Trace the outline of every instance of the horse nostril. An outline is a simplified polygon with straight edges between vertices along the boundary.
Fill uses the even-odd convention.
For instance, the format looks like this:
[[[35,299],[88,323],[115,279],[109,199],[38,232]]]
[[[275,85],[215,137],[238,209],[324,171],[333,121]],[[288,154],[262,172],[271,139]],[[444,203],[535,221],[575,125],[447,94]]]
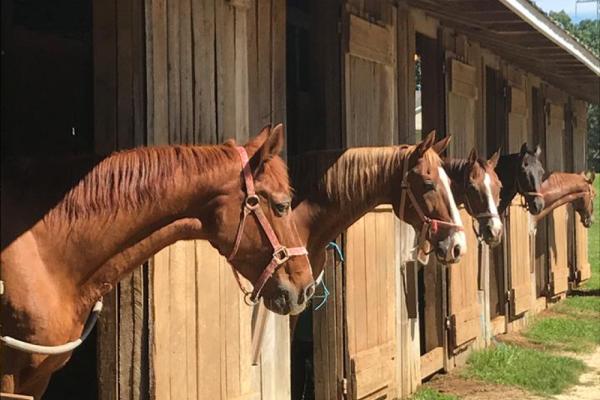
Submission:
[[[493,235],[493,230],[491,226],[489,225],[488,224],[485,228],[485,232],[484,232],[488,237],[492,237]]]
[[[457,244],[453,247],[452,254],[454,258],[454,259],[458,259],[461,253],[461,246],[458,244]]]

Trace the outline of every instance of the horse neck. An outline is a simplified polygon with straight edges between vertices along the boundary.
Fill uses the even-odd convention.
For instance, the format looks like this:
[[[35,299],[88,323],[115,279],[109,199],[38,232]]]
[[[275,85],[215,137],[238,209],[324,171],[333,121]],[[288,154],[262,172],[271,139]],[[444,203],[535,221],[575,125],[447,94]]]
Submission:
[[[503,155],[499,158],[498,164],[495,171],[502,184],[502,187],[500,195],[500,200],[499,213],[503,213],[508,207],[518,192],[516,174],[517,176],[517,170],[520,163],[520,155],[516,152],[515,154]]]
[[[574,201],[585,196],[588,192],[587,182],[580,174],[560,173],[552,173],[542,184],[540,188],[540,192],[543,196],[545,205],[544,209],[537,217],[538,220],[544,217],[557,208],[563,205]]]
[[[297,196],[302,199],[294,209],[294,216],[297,228],[301,238],[306,242],[309,253],[323,250],[326,245],[368,212],[378,205],[392,203],[393,192],[399,189],[401,183],[404,158],[409,155],[399,147],[393,147],[394,151],[380,151],[385,148],[374,147],[368,148],[352,149],[338,152],[339,157],[333,166],[341,175],[346,171],[343,182],[347,190],[341,189],[339,180],[334,182],[325,182],[321,180],[320,184],[302,185],[296,188]],[[359,151],[371,159],[372,165],[379,165],[379,168],[360,168],[352,163],[352,151]],[[297,174],[302,174],[303,170],[293,170]],[[332,181],[334,176],[327,174],[327,178]],[[370,182],[367,189],[364,182]]]
[[[86,281],[108,260],[128,247],[176,220],[187,217],[201,218],[210,212],[210,200],[219,193],[219,184],[239,173],[239,165],[236,169],[231,162],[213,169],[201,159],[191,162],[181,153],[170,159],[170,171],[158,173],[144,184],[136,184],[130,181],[129,190],[118,191],[117,186],[107,183],[109,193],[94,193],[83,196],[84,188],[76,187],[47,215],[34,233],[47,248],[62,248],[61,251],[51,252],[43,257],[51,264],[71,266],[74,271],[65,271],[79,284]],[[141,169],[161,168],[155,165],[145,164]],[[165,159],[155,158],[153,162],[166,163]],[[131,171],[125,168],[121,172],[123,176]],[[69,237],[68,246],[64,245],[65,237]],[[119,160],[112,159],[113,164],[118,164]],[[119,153],[111,157],[124,157]],[[171,232],[175,237],[181,232]],[[82,185],[86,185],[86,178],[82,180]],[[80,248],[85,248],[86,252],[81,252]],[[198,239],[205,238],[198,234]],[[139,257],[134,257],[137,264]],[[96,191],[98,185],[93,185]],[[76,200],[77,196],[84,198]],[[114,179],[115,175],[108,174]]]
[[[446,159],[443,166],[447,174],[451,181],[451,188],[457,207],[465,203],[465,194],[464,190],[465,184],[466,170],[469,164],[468,160],[464,159]]]

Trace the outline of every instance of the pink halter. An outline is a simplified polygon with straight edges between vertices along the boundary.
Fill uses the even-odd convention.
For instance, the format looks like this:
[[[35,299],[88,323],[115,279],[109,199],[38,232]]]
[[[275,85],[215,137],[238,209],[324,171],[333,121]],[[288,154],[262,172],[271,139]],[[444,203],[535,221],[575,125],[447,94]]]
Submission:
[[[252,292],[243,287],[238,271],[232,266],[232,270],[239,286],[245,297],[244,299],[247,304],[252,305],[256,304],[260,298],[260,294],[264,286],[273,273],[291,257],[296,256],[307,256],[308,252],[304,246],[289,248],[281,245],[272,227],[260,206],[260,198],[255,192],[253,177],[250,168],[248,156],[244,147],[238,146],[236,148],[241,158],[242,168],[246,189],[246,196],[243,207],[241,219],[238,228],[236,240],[232,251],[226,260],[231,261],[237,253],[240,244],[244,229],[246,217],[253,212],[266,235],[273,249],[272,259],[254,284],[254,288]]]

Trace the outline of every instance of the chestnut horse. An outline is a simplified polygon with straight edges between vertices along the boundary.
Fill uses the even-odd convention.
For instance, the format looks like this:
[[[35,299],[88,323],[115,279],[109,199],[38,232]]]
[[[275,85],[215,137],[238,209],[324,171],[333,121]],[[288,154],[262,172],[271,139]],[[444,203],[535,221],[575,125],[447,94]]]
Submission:
[[[444,263],[456,263],[466,251],[466,240],[459,213],[450,189],[450,182],[442,166],[441,159],[433,149],[434,135],[430,134],[425,140],[414,146],[395,146],[354,148],[343,150],[330,150],[309,152],[289,161],[292,179],[296,194],[294,201],[294,217],[300,237],[306,241],[314,276],[320,275],[325,261],[327,244],[376,206],[382,204],[392,204],[395,215],[410,224],[419,235],[425,229],[424,239],[430,243],[437,258]],[[409,187],[413,200],[402,200],[403,194]],[[403,183],[408,182],[408,187],[404,187]],[[419,240],[418,247],[424,244]]]
[[[19,177],[14,169],[3,168],[2,195],[2,248],[0,270],[5,289],[1,297],[1,334],[38,345],[57,346],[80,337],[88,313],[93,304],[116,285],[130,271],[161,248],[182,239],[207,239],[222,255],[231,255],[230,263],[251,282],[259,282],[260,288],[267,307],[280,314],[300,313],[315,290],[311,269],[304,248],[289,249],[283,246],[302,246],[290,212],[291,196],[286,166],[278,155],[283,147],[283,129],[280,125],[274,129],[266,128],[243,148],[229,144],[214,146],[174,146],[136,149],[117,153],[95,164],[89,160],[65,163],[59,171],[46,163],[37,172],[25,164],[25,178]],[[31,354],[2,345],[0,363],[2,370],[0,391],[29,394],[39,398],[44,392],[52,373],[67,362],[71,352],[57,355]],[[161,243],[153,247],[135,245],[159,231],[163,232]],[[87,171],[70,180],[64,177],[82,168]],[[55,172],[59,177],[42,176],[40,172]]]
[[[543,180],[544,170],[539,157],[542,153],[539,144],[534,151],[528,149],[525,142],[518,153],[501,156],[496,167],[496,172],[502,184],[500,196],[500,202],[499,213],[503,214],[510,204],[517,193],[521,194],[525,199],[527,208],[531,214],[535,215],[540,213],[544,207],[544,200],[542,196],[539,192]]]
[[[464,205],[467,212],[477,221],[478,229],[474,228],[476,235],[489,245],[494,246],[500,243],[502,237],[503,225],[498,212],[498,207],[502,185],[494,170],[499,158],[499,152],[494,153],[487,161],[479,158],[477,151],[474,147],[466,159],[458,159],[448,158],[444,160],[444,168],[451,181],[452,192],[457,206]],[[441,145],[446,138],[439,142],[435,146]]]
[[[591,227],[593,220],[593,204],[596,193],[593,187],[595,176],[594,172],[588,171],[578,173],[569,173],[555,172],[549,175],[547,179],[542,183],[540,190],[544,200],[545,206],[541,213],[535,216],[535,222],[539,221],[548,215],[552,210],[566,204],[571,203],[575,211],[579,214],[581,223],[587,228]]]

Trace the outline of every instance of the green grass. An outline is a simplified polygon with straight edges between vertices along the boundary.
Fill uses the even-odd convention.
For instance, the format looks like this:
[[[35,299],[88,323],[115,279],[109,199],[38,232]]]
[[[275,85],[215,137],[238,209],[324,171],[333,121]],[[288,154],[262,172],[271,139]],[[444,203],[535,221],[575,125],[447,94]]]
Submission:
[[[424,387],[420,387],[414,395],[410,397],[410,400],[458,400],[458,397],[441,393],[433,389]]]
[[[577,383],[579,376],[586,368],[585,364],[581,361],[573,358],[548,354],[546,352],[509,345],[500,344],[500,345],[479,351],[473,353],[469,359],[467,368],[464,373],[465,377],[473,377],[494,383],[517,386],[537,394],[546,395],[552,395],[560,393],[569,387]]]
[[[542,318],[536,321],[524,332],[524,336],[528,338],[531,342],[541,344],[546,348],[550,350],[559,350],[575,352],[590,352],[594,350],[597,345],[600,345],[600,325],[596,319],[566,317],[550,317]]]
[[[600,174],[597,172],[597,178],[594,182],[594,186],[596,193],[596,197],[594,203],[594,222],[588,233],[588,255],[592,271],[592,276],[590,280],[584,284],[582,288],[588,290],[600,290]]]

